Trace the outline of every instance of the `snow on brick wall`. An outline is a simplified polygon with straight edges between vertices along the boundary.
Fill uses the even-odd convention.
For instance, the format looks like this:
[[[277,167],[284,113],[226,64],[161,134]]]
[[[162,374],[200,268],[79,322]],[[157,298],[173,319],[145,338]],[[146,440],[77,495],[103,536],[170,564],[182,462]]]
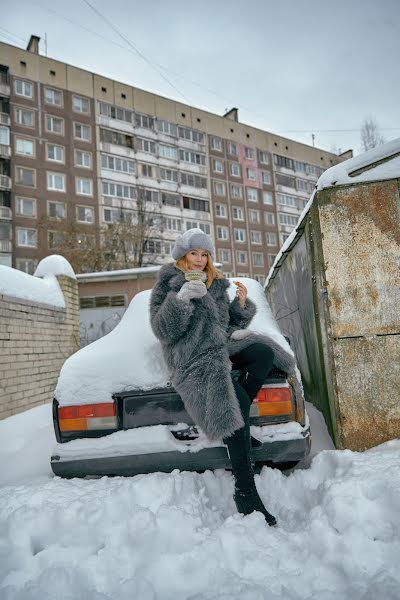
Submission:
[[[23,411],[34,406],[52,401],[53,394],[61,367],[66,359],[79,348],[79,305],[77,283],[75,279],[65,275],[58,275],[57,279],[65,300],[65,307],[51,305],[24,298],[4,294],[0,294],[0,419]]]

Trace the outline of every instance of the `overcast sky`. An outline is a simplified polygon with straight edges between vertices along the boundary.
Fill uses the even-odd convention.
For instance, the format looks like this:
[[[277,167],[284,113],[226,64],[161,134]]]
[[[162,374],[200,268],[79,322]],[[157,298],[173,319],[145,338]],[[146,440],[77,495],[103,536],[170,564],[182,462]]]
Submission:
[[[44,37],[47,32],[47,56],[222,115],[231,106],[239,107],[239,121],[312,145],[311,133],[315,133],[315,146],[339,152],[352,147],[357,155],[360,151],[360,128],[365,117],[373,115],[386,141],[400,136],[400,0],[197,0],[68,0],[13,0],[3,5],[0,40],[24,48],[32,33],[42,37],[41,54],[45,53]]]

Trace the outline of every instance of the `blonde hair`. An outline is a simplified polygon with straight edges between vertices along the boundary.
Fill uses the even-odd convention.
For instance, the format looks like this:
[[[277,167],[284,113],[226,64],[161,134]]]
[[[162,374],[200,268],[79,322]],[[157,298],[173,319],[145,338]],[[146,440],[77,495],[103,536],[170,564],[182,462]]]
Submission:
[[[211,255],[207,251],[207,262],[204,271],[207,275],[206,286],[208,289],[212,284],[215,279],[224,279],[224,275],[219,271],[215,267],[213,263]],[[187,260],[186,255],[176,261],[175,266],[179,269],[184,272],[188,272],[190,270],[188,261]]]

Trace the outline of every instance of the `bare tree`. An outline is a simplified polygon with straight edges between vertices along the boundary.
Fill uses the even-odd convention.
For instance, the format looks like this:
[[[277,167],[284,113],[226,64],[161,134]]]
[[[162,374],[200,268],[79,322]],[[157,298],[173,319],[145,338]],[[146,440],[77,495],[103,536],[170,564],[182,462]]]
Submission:
[[[139,267],[154,263],[161,254],[161,245],[162,223],[161,205],[158,199],[158,195],[153,196],[149,190],[138,189],[138,196],[133,205],[122,200],[119,207],[110,208],[111,214],[111,222],[103,225],[91,225],[82,230],[82,226],[73,221],[66,221],[62,219],[51,219],[45,218],[41,220],[40,227],[45,233],[48,239],[49,248],[54,252],[63,256],[69,261],[76,273],[92,272],[106,270],[114,270]]]
[[[384,137],[380,134],[379,128],[376,121],[374,117],[370,116],[365,118],[362,125],[361,132],[361,136],[362,150],[366,151],[381,145],[385,143]]]

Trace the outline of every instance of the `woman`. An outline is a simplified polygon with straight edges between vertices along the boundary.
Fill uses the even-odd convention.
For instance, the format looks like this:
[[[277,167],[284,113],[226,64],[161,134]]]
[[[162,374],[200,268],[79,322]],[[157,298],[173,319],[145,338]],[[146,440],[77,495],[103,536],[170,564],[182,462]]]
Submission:
[[[256,312],[255,304],[247,297],[247,288],[239,281],[235,298],[231,303],[226,291],[230,284],[213,266],[215,251],[211,238],[199,229],[190,229],[178,238],[171,254],[177,263],[163,266],[151,295],[150,312],[152,329],[160,341],[173,384],[193,420],[204,432],[210,440],[223,440],[227,445],[235,481],[234,499],[239,512],[247,515],[255,511],[261,511],[269,525],[276,525],[276,520],[265,508],[257,492],[250,457],[250,444],[249,410],[252,401],[261,387],[275,359],[292,367],[293,359],[272,340],[245,330]],[[239,382],[232,381],[231,374],[232,367],[241,371]],[[192,271],[199,271],[201,279],[187,281],[188,274],[195,275]]]

